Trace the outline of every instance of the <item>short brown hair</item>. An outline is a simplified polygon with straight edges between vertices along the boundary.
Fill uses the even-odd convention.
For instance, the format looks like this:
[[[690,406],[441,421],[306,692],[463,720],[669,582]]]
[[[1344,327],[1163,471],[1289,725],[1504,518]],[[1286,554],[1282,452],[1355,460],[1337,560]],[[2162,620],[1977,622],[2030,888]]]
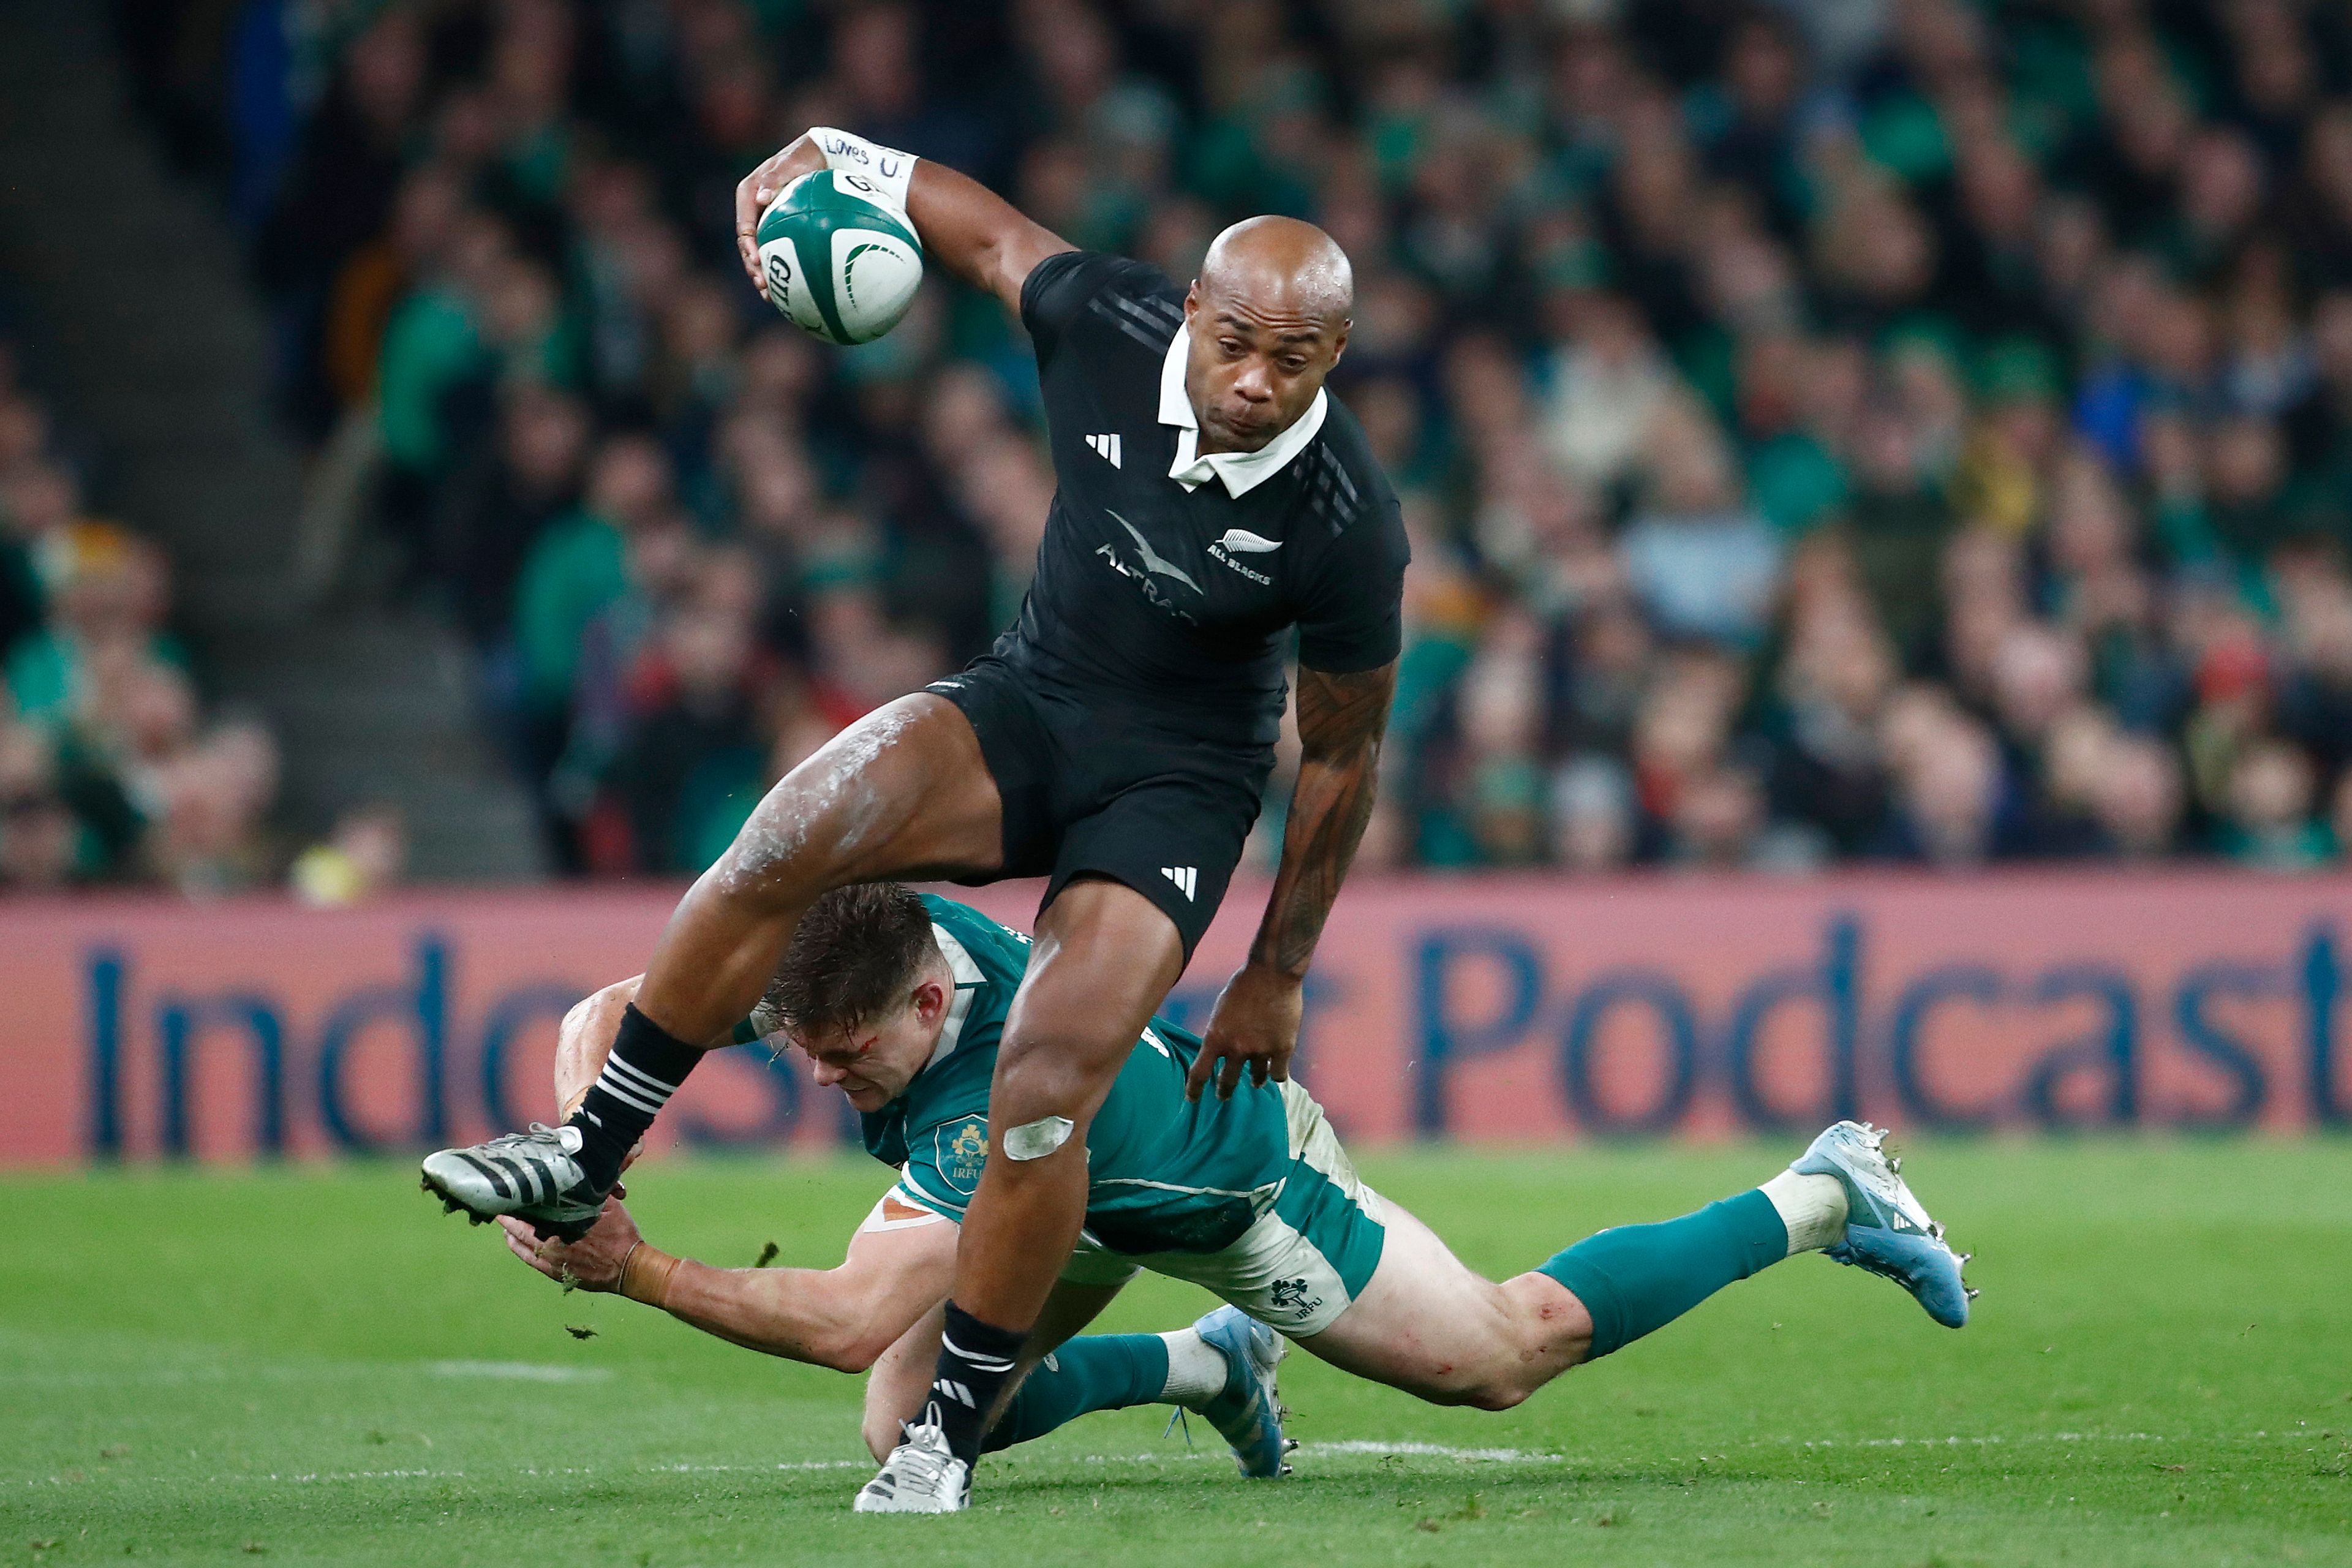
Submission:
[[[824,894],[804,912],[766,996],[768,1006],[794,1034],[824,1037],[848,1032],[903,1002],[929,954],[937,952],[929,910],[915,893],[899,883],[877,882],[842,887]]]

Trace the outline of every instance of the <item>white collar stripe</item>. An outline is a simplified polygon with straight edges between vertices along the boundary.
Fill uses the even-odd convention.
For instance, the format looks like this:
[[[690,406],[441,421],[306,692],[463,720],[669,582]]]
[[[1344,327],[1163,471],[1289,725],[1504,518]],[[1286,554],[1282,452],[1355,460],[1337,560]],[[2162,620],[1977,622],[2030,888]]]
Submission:
[[[932,929],[935,942],[950,967],[957,986],[933,1049],[925,1065],[926,1070],[956,1050],[961,1031],[968,1017],[978,988],[985,983],[985,974],[958,939],[947,929],[934,921]]]

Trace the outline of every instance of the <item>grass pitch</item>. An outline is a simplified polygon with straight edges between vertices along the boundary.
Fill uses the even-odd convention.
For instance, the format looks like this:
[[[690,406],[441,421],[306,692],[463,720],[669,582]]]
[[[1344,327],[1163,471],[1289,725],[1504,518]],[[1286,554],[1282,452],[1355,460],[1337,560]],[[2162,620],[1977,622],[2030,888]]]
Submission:
[[[139,1173],[0,1181],[0,1564],[137,1561],[540,1565],[827,1562],[1140,1564],[1591,1563],[2352,1563],[2352,1144],[2095,1142],[1917,1146],[1907,1166],[1986,1290],[1967,1331],[1937,1330],[1895,1287],[1812,1258],[1783,1265],[1506,1415],[1431,1408],[1294,1357],[1284,1382],[1304,1450],[1293,1480],[1245,1485],[1200,1423],[1192,1452],[1149,1410],[1095,1415],[985,1468],[974,1512],[950,1520],[859,1520],[846,1502],[868,1469],[856,1438],[856,1380],[751,1356],[620,1300],[560,1292],[416,1194],[408,1165],[234,1173]],[[1514,1273],[1602,1224],[1672,1215],[1769,1174],[1787,1151],[1660,1147],[1548,1154],[1397,1153],[1367,1161],[1368,1175],[1490,1272]],[[887,1177],[847,1156],[835,1163],[675,1164],[639,1172],[633,1205],[657,1242],[714,1261],[749,1263],[772,1238],[788,1262],[829,1265]],[[1106,1329],[1167,1328],[1204,1309],[1198,1291],[1146,1279],[1121,1299]]]

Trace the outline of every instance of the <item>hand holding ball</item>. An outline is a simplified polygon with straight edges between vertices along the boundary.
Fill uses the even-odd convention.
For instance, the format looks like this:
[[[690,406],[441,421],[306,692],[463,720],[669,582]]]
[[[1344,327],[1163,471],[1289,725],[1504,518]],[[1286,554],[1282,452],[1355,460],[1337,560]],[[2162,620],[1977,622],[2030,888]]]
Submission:
[[[835,344],[852,345],[871,342],[887,332],[907,313],[920,283],[923,270],[921,247],[906,216],[873,183],[856,174],[824,169],[793,181],[761,216],[754,240],[770,302],[803,330]]]

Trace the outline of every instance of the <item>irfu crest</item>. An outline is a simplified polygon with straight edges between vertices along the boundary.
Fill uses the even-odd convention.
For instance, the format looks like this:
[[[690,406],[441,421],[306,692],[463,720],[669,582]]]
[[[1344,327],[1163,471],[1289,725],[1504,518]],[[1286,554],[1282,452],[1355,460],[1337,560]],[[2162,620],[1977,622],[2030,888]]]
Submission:
[[[970,1116],[935,1131],[935,1151],[938,1167],[943,1180],[955,1191],[969,1195],[975,1190],[988,1151],[987,1122],[982,1116]]]

